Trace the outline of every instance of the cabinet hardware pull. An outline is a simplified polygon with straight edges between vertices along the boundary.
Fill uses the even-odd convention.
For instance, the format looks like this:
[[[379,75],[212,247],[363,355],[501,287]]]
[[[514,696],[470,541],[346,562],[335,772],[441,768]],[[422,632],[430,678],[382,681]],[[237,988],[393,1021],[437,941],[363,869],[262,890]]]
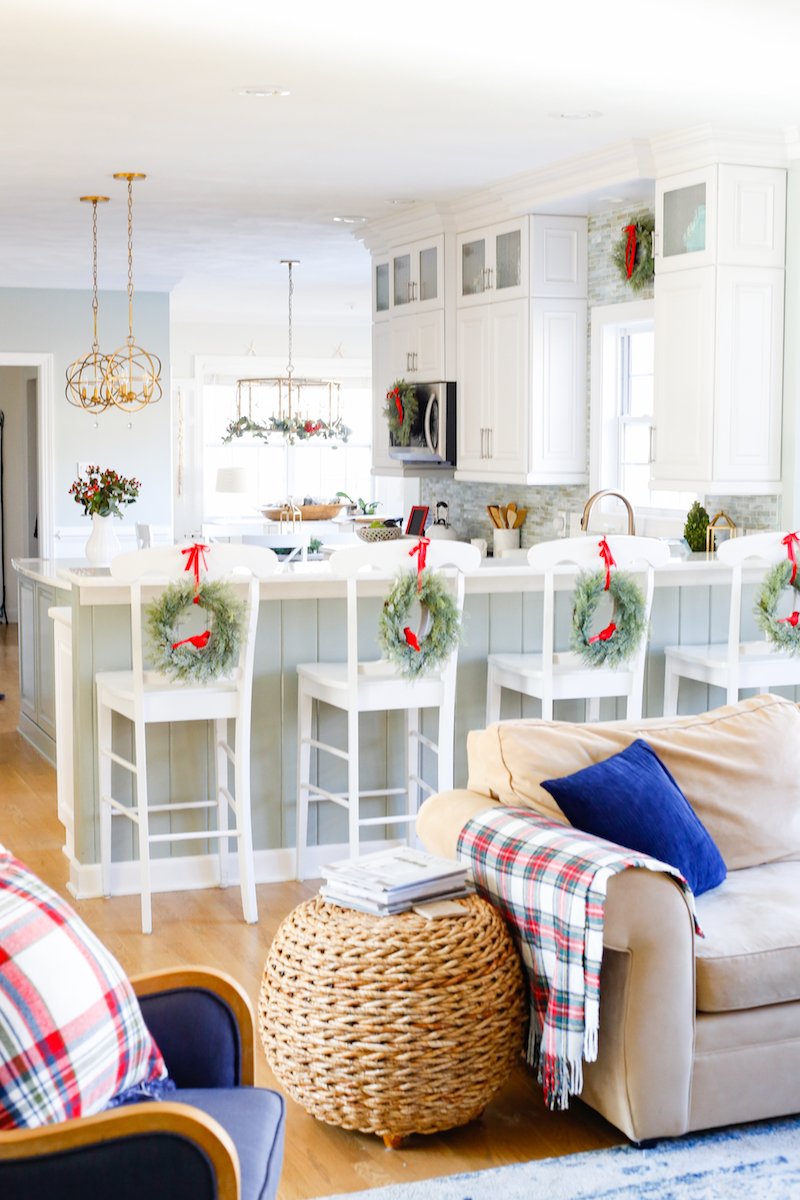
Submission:
[[[491,459],[493,456],[493,429],[488,427],[487,432],[487,458]]]
[[[656,461],[655,456],[655,438],[656,430],[654,425],[650,425],[650,442],[648,463],[652,464]]]
[[[412,296],[411,297],[412,301],[417,301],[417,284],[415,281],[411,283]]]
[[[485,285],[486,290],[491,290],[493,286],[492,281],[493,268],[487,268],[485,272],[487,277],[488,277],[488,281]]]
[[[480,433],[480,443],[481,447],[480,452],[480,458],[483,459],[485,458],[484,447],[484,441],[485,429],[481,428]]]
[[[411,302],[411,283],[412,282],[408,281],[406,286],[407,296],[407,302]]]

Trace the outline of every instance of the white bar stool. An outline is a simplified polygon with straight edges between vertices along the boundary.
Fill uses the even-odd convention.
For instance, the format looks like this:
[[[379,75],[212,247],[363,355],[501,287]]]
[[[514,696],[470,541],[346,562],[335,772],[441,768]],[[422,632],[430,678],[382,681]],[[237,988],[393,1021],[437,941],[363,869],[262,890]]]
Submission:
[[[629,720],[641,718],[647,636],[643,637],[639,650],[625,666],[592,668],[585,665],[575,652],[554,652],[554,580],[556,569],[566,565],[573,576],[576,568],[603,568],[598,536],[592,535],[584,538],[560,539],[532,546],[528,552],[528,563],[532,570],[543,575],[544,588],[542,652],[531,654],[490,654],[488,660],[486,726],[500,720],[501,695],[503,687],[541,700],[543,720],[552,720],[554,700],[586,699],[586,721],[598,721],[600,699],[604,697],[627,697],[626,715]],[[646,616],[649,621],[654,589],[654,568],[664,567],[669,558],[669,547],[658,539],[621,535],[608,535],[607,541],[617,568],[645,573]]]
[[[740,643],[742,566],[747,559],[756,558],[771,566],[787,558],[787,549],[781,540],[787,535],[782,532],[769,532],[728,539],[717,549],[717,560],[732,567],[730,616],[727,642],[710,644],[666,646],[664,716],[677,715],[679,685],[681,677],[726,689],[726,704],[738,703],[740,688],[754,688],[767,693],[770,687],[800,685],[800,659],[775,649],[765,640]]]
[[[329,801],[348,810],[349,855],[359,854],[359,828],[372,825],[405,824],[408,830],[416,818],[420,788],[429,794],[453,788],[454,725],[457,649],[450,656],[444,667],[408,682],[387,659],[359,664],[358,655],[357,575],[364,567],[391,575],[402,566],[416,571],[416,559],[409,556],[416,543],[407,538],[378,544],[361,544],[336,550],[330,559],[332,573],[347,582],[347,661],[339,663],[307,663],[298,665],[298,787],[297,810],[297,879],[305,879],[309,803]],[[406,787],[359,791],[359,712],[406,710]],[[477,548],[465,543],[432,541],[427,547],[427,566],[437,570],[454,567],[455,597],[460,614],[463,610],[464,573],[478,570],[481,556]],[[326,703],[347,712],[347,750],[312,739],[313,701]],[[311,747],[347,761],[347,792],[333,793],[310,781]],[[360,798],[406,795],[406,813],[361,819],[359,809]],[[421,745],[437,754],[437,785],[434,789],[421,778],[419,764]],[[439,723],[437,744],[423,735],[419,728],[419,709],[438,708]]]
[[[185,547],[171,546],[139,550],[114,557],[110,569],[113,580],[130,587],[132,671],[97,672],[98,736],[102,883],[104,897],[111,897],[112,817],[123,816],[138,827],[142,925],[143,933],[152,933],[150,845],[192,839],[219,839],[220,887],[228,886],[228,839],[236,839],[244,918],[250,924],[257,920],[250,809],[250,746],[251,700],[255,641],[259,604],[259,579],[272,575],[278,564],[272,550],[256,547],[215,545],[207,550],[208,579],[226,579],[247,589],[246,633],[238,664],[231,675],[206,684],[174,683],[162,676],[144,671],[142,633],[142,587],[187,579]],[[216,779],[215,798],[148,806],[147,785],[146,725],[174,721],[214,721]],[[185,812],[192,809],[217,809],[217,830],[152,834],[148,830],[150,813]],[[134,724],[135,755],[132,763],[114,752],[112,746],[112,712],[124,716]],[[136,782],[136,805],[127,805],[112,796],[112,762],[131,772]],[[234,767],[234,796],[228,790],[228,760]],[[228,720],[235,720],[234,749],[228,744]],[[236,817],[236,829],[228,829],[228,807]]]

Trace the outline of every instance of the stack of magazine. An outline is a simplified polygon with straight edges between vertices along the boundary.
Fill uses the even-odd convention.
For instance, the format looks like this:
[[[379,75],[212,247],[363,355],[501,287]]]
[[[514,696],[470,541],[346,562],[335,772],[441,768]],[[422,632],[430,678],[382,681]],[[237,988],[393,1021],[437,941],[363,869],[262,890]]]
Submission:
[[[473,890],[468,878],[469,868],[453,860],[437,857],[424,851],[407,847],[396,847],[325,865],[320,873],[325,881],[319,892],[330,903],[380,916],[394,915],[434,901],[450,900],[471,895]]]

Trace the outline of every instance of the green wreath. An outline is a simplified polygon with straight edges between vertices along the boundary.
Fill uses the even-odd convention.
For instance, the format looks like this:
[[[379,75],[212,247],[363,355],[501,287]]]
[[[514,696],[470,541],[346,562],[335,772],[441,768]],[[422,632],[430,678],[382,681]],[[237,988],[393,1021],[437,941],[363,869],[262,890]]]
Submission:
[[[650,284],[654,277],[653,237],[654,229],[654,216],[648,215],[629,222],[634,227],[636,243],[634,265],[630,277],[628,275],[628,251],[629,235],[626,229],[622,236],[614,245],[612,251],[612,260],[619,271],[624,282],[630,286],[633,291],[639,291]]]
[[[404,677],[413,679],[444,662],[462,638],[462,622],[456,602],[443,575],[425,568],[419,575],[412,571],[400,571],[387,598],[379,620],[378,641],[391,661],[395,663]],[[419,602],[423,611],[422,626],[416,633],[409,628],[408,617],[415,600]]]
[[[765,635],[767,640],[776,647],[795,656],[800,655],[800,616],[798,616],[798,606],[800,602],[800,572],[793,582],[791,578],[793,565],[788,558],[769,570],[756,592],[754,610],[755,621]],[[778,619],[777,615],[778,603],[786,586],[791,587],[793,595],[793,611],[790,617]]]
[[[148,655],[153,670],[176,681],[200,683],[210,682],[230,672],[238,664],[245,628],[245,604],[231,584],[220,580],[200,582],[197,594],[197,604],[211,615],[211,627],[206,634],[195,635],[195,640],[181,638],[179,624],[182,613],[195,601],[195,584],[191,578],[185,581],[171,583],[158,599],[147,606]]]
[[[404,447],[409,445],[412,430],[418,414],[418,401],[415,389],[403,379],[395,381],[387,393],[383,414],[388,423],[390,431],[397,444]]]
[[[587,665],[594,668],[603,667],[616,668],[629,660],[636,653],[647,630],[646,600],[635,578],[627,572],[613,571],[610,576],[608,591],[614,602],[612,621],[599,635],[591,636],[591,623],[598,604],[605,592],[606,572],[602,569],[593,573],[582,570],[578,576],[573,596],[574,604],[573,623],[569,647],[579,654]]]

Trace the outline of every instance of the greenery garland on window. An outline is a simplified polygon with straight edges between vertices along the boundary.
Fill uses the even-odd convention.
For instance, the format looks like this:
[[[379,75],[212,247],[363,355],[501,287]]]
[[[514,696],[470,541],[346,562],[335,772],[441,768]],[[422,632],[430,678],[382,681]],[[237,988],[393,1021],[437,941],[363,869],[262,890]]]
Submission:
[[[383,414],[388,422],[390,431],[397,444],[404,447],[409,445],[412,430],[418,414],[418,399],[413,385],[407,383],[403,378],[395,381],[387,393]]]
[[[622,665],[634,656],[647,632],[646,601],[637,581],[630,573],[618,571],[611,572],[606,590],[606,572],[602,569],[596,572],[580,571],[573,594],[574,608],[570,648],[578,654],[588,666],[614,668]],[[614,602],[612,621],[603,631],[591,637],[592,620],[600,600],[607,590]]]
[[[391,661],[395,663],[404,677],[413,679],[445,662],[462,637],[462,620],[456,603],[443,574],[426,569],[418,574],[412,571],[400,571],[387,598],[379,620],[378,641]],[[422,625],[416,633],[409,628],[409,614],[416,600],[422,608]]]
[[[613,246],[612,259],[624,282],[628,284],[633,291],[640,291],[651,283],[654,277],[653,237],[654,229],[654,216],[649,215],[634,219],[625,229],[622,236]]]
[[[227,426],[224,444],[230,443],[235,438],[241,438],[246,432],[267,441],[273,433],[284,437],[289,444],[294,444],[296,440],[304,441],[315,438],[340,441],[346,444],[352,431],[344,423],[340,417],[331,422],[319,420],[314,421],[300,417],[280,417],[272,416],[265,422],[257,422],[245,415],[232,422]]]
[[[245,633],[246,605],[231,584],[221,580],[200,582],[196,590],[194,579],[171,583],[157,600],[146,608],[149,659],[153,670],[173,680],[182,682],[207,683],[227,674],[237,666]],[[211,628],[203,633],[182,640],[179,627],[181,615],[196,602],[211,615]]]
[[[797,609],[800,602],[800,574],[795,573],[795,579],[791,580],[795,564],[787,558],[770,569],[757,590],[755,598],[754,615],[757,624],[772,645],[794,656],[800,655],[800,614]],[[793,599],[793,611],[789,617],[777,618],[778,603],[786,587],[791,587]]]

